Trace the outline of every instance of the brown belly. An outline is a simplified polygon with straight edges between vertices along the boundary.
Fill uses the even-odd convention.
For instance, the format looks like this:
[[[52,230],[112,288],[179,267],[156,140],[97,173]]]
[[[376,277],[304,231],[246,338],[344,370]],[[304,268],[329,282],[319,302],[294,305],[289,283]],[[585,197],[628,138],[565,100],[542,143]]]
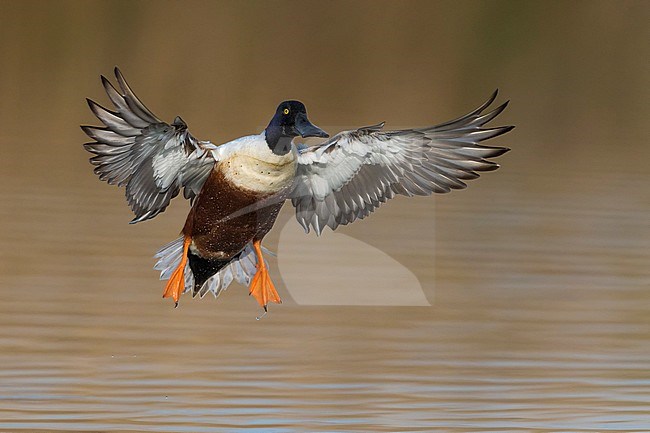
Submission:
[[[233,217],[231,216],[244,208],[253,207],[272,195],[264,194],[236,188],[229,182],[225,178],[219,170],[213,170],[206,181],[189,214],[182,233],[191,236],[192,240],[191,248],[195,254],[207,259],[228,259],[239,253],[250,241],[261,239],[270,231],[284,202],[283,198],[278,202],[273,201],[267,206]]]

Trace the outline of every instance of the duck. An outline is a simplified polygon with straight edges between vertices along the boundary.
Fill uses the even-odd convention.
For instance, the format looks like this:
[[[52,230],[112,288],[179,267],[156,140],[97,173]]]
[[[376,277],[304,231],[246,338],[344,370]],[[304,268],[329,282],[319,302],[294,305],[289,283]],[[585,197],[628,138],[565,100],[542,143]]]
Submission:
[[[296,99],[280,102],[267,126],[261,133],[246,136],[218,145],[193,137],[181,116],[168,123],[152,113],[133,92],[117,66],[114,71],[117,87],[102,75],[100,80],[113,107],[107,108],[88,98],[89,109],[103,125],[99,126],[81,125],[83,132],[94,141],[83,145],[92,155],[90,162],[100,180],[124,188],[127,202],[134,215],[131,224],[150,220],[166,210],[173,198],[181,192],[191,205],[179,237],[161,248],[155,256],[161,280],[167,280],[162,298],[172,298],[176,307],[183,292],[202,297],[211,292],[217,298],[234,280],[246,287],[266,313],[269,304],[282,302],[269,273],[269,264],[265,257],[273,254],[261,244],[271,230],[282,207],[289,201],[295,209],[296,219],[308,234],[312,228],[318,236],[327,228],[333,230],[366,217],[394,196],[428,196],[467,187],[466,181],[478,178],[481,172],[496,170],[500,166],[491,160],[511,150],[505,147],[484,145],[483,141],[508,133],[514,126],[486,127],[488,123],[506,109],[508,101],[487,112],[498,95],[498,89],[478,108],[454,120],[427,127],[384,131],[385,122],[337,133],[332,137],[309,120],[305,105]],[[296,142],[297,137],[325,139],[314,146]]]

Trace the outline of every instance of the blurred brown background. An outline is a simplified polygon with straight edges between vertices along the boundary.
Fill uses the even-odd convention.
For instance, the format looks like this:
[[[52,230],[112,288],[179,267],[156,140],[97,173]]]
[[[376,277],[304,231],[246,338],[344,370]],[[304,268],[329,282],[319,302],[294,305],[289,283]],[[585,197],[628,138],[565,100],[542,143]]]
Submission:
[[[146,430],[227,431],[244,426],[266,431],[413,431],[483,429],[647,431],[650,395],[648,387],[650,251],[649,115],[650,111],[650,5],[643,1],[324,2],[0,1],[0,180],[3,186],[0,198],[0,365],[0,430]],[[512,103],[496,124],[515,124],[518,128],[497,142],[514,150],[499,160],[503,168],[472,183],[468,190],[433,199],[395,200],[367,220],[340,231],[384,250],[417,275],[433,308],[381,308],[298,307],[282,289],[286,302],[261,323],[254,320],[256,306],[241,287],[233,287],[217,301],[186,302],[176,311],[159,298],[162,287],[151,268],[153,251],[178,234],[188,206],[179,202],[154,221],[132,226],[122,191],[99,182],[92,173],[79,124],[96,124],[83,99],[89,97],[106,105],[98,75],[110,76],[118,64],[138,95],[163,120],[181,115],[197,137],[219,143],[263,129],[279,101],[293,97],[306,103],[313,121],[330,132],[387,120],[389,127],[423,126],[457,117],[481,103],[496,87]],[[340,253],[341,264],[354,265],[354,254]],[[296,225],[294,242],[311,242]]]

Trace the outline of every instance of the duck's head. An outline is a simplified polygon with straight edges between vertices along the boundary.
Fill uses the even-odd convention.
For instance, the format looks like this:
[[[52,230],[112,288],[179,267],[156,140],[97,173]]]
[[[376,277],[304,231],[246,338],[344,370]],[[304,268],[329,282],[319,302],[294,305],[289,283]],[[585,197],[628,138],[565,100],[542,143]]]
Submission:
[[[282,155],[288,153],[291,149],[291,143],[293,138],[298,136],[305,137],[328,137],[329,135],[324,131],[311,123],[307,117],[306,109],[303,103],[293,100],[289,100],[281,103],[278,107],[274,116],[265,130],[266,136],[266,141],[269,147],[275,154]]]

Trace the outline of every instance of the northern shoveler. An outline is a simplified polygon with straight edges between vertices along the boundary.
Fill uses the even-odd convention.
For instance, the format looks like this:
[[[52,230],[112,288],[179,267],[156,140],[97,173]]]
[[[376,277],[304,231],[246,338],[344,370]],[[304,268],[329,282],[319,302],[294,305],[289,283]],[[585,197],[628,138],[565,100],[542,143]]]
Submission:
[[[285,101],[280,104],[266,129],[257,135],[246,136],[218,146],[195,138],[179,116],[170,124],[159,119],[136,97],[119,70],[114,68],[119,90],[102,75],[101,80],[115,111],[110,110],[88,99],[89,108],[105,126],[82,126],[83,131],[95,141],[83,146],[95,156],[90,159],[100,180],[126,188],[127,201],[135,216],[131,223],[148,220],[163,212],[182,187],[184,197],[191,201],[191,209],[182,230],[182,236],[159,250],[155,269],[161,270],[161,279],[168,279],[163,297],[172,297],[176,303],[184,292],[202,296],[210,292],[216,296],[234,280],[248,286],[251,293],[266,311],[269,302],[281,303],[280,298],[269,276],[261,242],[271,229],[284,202],[291,199],[297,219],[308,233],[312,227],[318,235],[327,226],[333,229],[367,216],[383,203],[398,194],[409,196],[443,193],[467,187],[463,181],[479,177],[478,172],[496,170],[499,166],[488,159],[507,153],[508,148],[487,146],[478,143],[510,131],[514,126],[483,127],[505,109],[507,102],[484,114],[497,96],[497,91],[481,106],[460,118],[434,126],[414,129],[383,131],[384,123],[339,133],[320,144],[309,147],[292,142],[295,137],[329,137],[326,133],[308,120],[304,104],[298,101]]]

